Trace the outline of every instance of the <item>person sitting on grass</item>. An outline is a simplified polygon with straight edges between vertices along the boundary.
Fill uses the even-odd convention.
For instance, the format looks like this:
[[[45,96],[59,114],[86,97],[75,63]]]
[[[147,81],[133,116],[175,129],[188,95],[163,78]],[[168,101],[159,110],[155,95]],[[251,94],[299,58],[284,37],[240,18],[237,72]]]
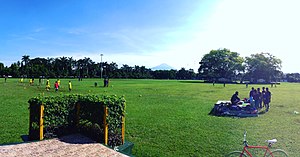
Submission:
[[[231,100],[231,105],[237,105],[240,100],[240,98],[238,96],[238,91],[236,91],[235,94],[232,95]]]

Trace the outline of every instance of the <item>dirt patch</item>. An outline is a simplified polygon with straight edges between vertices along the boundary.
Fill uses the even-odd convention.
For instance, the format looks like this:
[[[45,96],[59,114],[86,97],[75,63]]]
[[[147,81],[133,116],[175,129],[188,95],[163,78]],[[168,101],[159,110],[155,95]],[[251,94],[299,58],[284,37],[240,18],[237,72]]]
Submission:
[[[92,157],[96,156],[109,157],[128,157],[125,155],[120,153],[113,150],[86,137],[82,135],[78,134],[66,136],[63,137],[47,140],[40,141],[36,142],[24,143],[12,145],[8,145],[0,146],[0,157],[10,157],[14,156],[23,157],[40,157],[57,156],[64,157],[75,156],[80,157],[87,156]]]

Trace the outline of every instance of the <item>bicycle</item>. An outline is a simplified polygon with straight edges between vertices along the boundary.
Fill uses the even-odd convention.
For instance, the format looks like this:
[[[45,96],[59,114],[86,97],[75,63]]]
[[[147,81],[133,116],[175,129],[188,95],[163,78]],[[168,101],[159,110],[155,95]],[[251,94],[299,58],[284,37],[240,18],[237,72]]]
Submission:
[[[251,149],[259,149],[263,150],[264,157],[288,157],[287,153],[284,151],[280,149],[276,149],[271,151],[270,147],[278,141],[275,139],[270,140],[266,140],[266,142],[269,144],[266,146],[258,146],[248,145],[248,142],[246,140],[246,136],[247,132],[245,130],[244,135],[244,139],[243,143],[244,147],[242,151],[234,151],[226,155],[225,157],[253,157],[253,154],[248,150]]]

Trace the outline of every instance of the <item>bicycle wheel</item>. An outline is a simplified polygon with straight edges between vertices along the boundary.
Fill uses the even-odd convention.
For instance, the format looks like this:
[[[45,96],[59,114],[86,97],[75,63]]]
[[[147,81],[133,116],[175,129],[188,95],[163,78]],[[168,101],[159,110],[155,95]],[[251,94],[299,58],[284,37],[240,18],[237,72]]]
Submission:
[[[234,151],[230,153],[225,156],[226,157],[247,157],[247,155],[246,155],[240,151]]]
[[[287,153],[285,151],[278,149],[274,150],[266,157],[288,157]]]

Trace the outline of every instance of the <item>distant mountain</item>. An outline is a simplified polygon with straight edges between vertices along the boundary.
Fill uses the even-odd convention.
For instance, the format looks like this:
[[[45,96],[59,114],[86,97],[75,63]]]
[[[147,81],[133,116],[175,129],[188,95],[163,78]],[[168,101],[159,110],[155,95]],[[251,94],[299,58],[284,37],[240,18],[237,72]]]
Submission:
[[[159,70],[173,70],[171,69],[175,70],[176,70],[176,69],[170,66],[165,63],[164,63],[162,64],[161,64],[150,69],[154,70],[152,71]]]

